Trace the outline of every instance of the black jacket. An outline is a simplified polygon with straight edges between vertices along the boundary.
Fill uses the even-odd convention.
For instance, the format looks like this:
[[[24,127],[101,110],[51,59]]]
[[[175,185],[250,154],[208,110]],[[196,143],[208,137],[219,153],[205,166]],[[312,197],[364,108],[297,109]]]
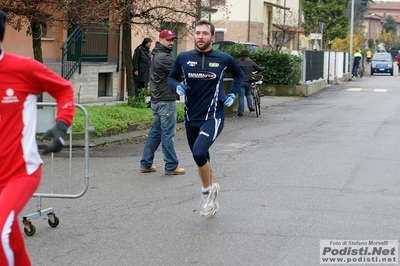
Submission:
[[[156,42],[155,47],[151,52],[153,56],[151,63],[150,70],[150,81],[151,101],[174,101],[180,99],[176,92],[175,88],[170,88],[167,84],[167,78],[171,69],[174,63],[174,60],[171,55],[171,50],[163,45],[159,42]]]
[[[133,72],[138,71],[139,75],[137,76],[133,75],[134,81],[139,82],[143,82],[148,83],[149,81],[149,74],[151,58],[151,54],[149,49],[143,45],[141,44],[135,49],[133,58],[132,59]]]
[[[244,81],[247,82],[251,80],[252,79],[252,75],[253,69],[257,70],[258,71],[264,71],[265,69],[265,67],[261,67],[259,66],[253,61],[250,58],[246,57],[245,58],[241,58],[238,62],[239,65],[244,73]]]

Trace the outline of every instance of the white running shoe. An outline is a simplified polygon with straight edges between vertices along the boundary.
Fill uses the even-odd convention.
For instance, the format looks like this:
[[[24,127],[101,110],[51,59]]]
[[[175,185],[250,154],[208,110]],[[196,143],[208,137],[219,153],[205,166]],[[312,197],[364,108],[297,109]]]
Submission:
[[[220,185],[217,183],[213,183],[211,187],[210,192],[207,194],[202,194],[201,206],[200,215],[209,217],[214,215],[219,209],[219,204],[217,200],[217,198],[220,192]]]

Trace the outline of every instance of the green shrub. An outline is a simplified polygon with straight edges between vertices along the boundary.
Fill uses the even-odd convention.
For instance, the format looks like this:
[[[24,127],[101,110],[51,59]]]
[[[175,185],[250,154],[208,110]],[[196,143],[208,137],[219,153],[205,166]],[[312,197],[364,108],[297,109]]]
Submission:
[[[260,66],[265,66],[266,70],[260,73],[264,76],[264,84],[287,85],[296,85],[300,83],[301,77],[301,67],[302,59],[300,56],[292,55],[288,53],[275,50],[260,49],[258,52],[250,52],[250,58],[254,61]],[[240,44],[236,44],[227,47],[225,52],[229,54],[236,59],[234,60],[239,60],[241,51],[244,47]],[[224,77],[232,77],[229,73]]]
[[[120,103],[122,104],[93,106],[84,106],[89,116],[89,125],[95,127],[95,134],[99,136],[117,134],[127,130],[130,125],[142,122],[152,121],[153,118],[152,109],[147,107],[147,103],[145,108],[132,108],[128,103]],[[77,109],[72,128],[73,132],[84,132],[85,126],[85,121],[83,112]],[[179,123],[184,121],[184,104],[179,103],[177,106],[177,122]]]
[[[184,107],[185,105],[181,103],[177,104],[177,122],[179,123],[184,122]]]
[[[114,134],[119,133],[127,129],[130,125],[141,122],[147,121],[151,121],[153,116],[151,108],[133,108],[126,103],[119,104],[113,105],[89,106],[84,106],[89,116],[89,125],[95,127],[95,132],[97,136],[101,136],[105,134]],[[74,132],[83,132],[85,128],[84,113],[77,109],[72,128]]]
[[[146,96],[150,95],[149,94],[149,92],[147,88],[142,88],[140,91],[138,96],[129,96],[128,99],[128,105],[134,108],[147,108]]]

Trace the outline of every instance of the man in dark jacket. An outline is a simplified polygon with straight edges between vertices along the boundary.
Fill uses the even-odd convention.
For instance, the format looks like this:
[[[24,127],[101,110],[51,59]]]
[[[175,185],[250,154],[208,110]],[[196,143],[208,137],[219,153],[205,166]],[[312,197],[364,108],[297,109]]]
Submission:
[[[251,81],[249,80],[252,80],[253,70],[261,71],[265,71],[265,67],[261,67],[257,65],[254,61],[250,59],[249,55],[249,51],[247,49],[243,49],[241,52],[241,57],[238,62],[238,63],[242,70],[244,74],[244,80],[239,92],[239,97],[238,116],[243,116],[244,112],[244,96],[246,96],[247,104],[248,108],[250,112],[254,112],[254,110],[252,106],[251,89]]]
[[[159,41],[155,43],[155,47],[151,52],[153,56],[151,61],[150,72],[151,107],[153,112],[153,119],[152,126],[147,137],[144,149],[140,163],[140,171],[143,173],[155,172],[156,168],[153,164],[154,155],[161,142],[163,158],[165,163],[165,175],[180,175],[186,173],[183,168],[178,167],[179,163],[174,147],[174,136],[176,132],[176,118],[177,112],[176,101],[179,97],[175,89],[171,89],[167,84],[167,77],[174,63],[174,60],[171,55],[173,44],[176,38],[172,31],[168,30],[162,30],[159,35]]]
[[[151,58],[150,48],[152,44],[152,40],[149,38],[144,38],[141,45],[140,45],[135,49],[134,54],[132,59],[133,73],[135,92],[135,96],[138,96],[141,89],[146,87],[146,85],[149,81],[149,73]]]

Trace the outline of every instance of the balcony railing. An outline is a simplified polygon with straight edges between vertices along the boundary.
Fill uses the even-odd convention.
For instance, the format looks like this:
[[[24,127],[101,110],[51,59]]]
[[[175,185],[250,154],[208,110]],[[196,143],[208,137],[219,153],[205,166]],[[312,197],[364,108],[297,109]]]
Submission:
[[[85,28],[77,27],[69,34],[67,39],[61,47],[62,53],[62,67],[61,74],[65,79],[69,80],[78,69],[80,75],[83,62],[90,63],[115,63],[117,67],[116,71],[118,72],[119,52],[119,29],[112,29],[106,26],[94,26]]]

